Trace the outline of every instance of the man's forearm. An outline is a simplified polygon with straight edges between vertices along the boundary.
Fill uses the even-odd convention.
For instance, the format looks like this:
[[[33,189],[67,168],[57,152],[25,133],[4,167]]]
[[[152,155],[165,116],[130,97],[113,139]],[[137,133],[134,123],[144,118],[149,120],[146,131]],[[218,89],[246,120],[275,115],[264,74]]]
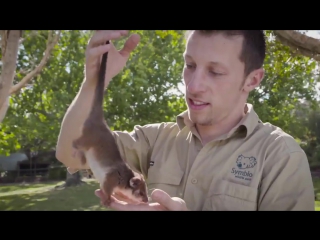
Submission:
[[[56,158],[67,166],[74,168],[80,168],[79,161],[75,161],[75,160],[72,156],[72,141],[81,135],[80,128],[84,122],[88,115],[90,111],[93,99],[94,91],[94,86],[84,80],[81,87],[79,92],[66,112],[62,122],[60,132],[58,138],[56,149]]]

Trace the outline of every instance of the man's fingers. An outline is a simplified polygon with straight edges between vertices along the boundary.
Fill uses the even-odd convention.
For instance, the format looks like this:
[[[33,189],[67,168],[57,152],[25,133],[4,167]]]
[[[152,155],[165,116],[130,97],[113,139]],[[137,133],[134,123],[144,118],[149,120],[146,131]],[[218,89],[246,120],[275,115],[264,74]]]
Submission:
[[[177,210],[179,211],[180,205],[179,203],[175,201],[165,192],[159,189],[155,189],[151,194],[151,198],[155,201],[167,208],[167,209],[172,211]]]
[[[73,174],[79,171],[79,169],[72,168],[68,167],[67,170],[70,174]]]
[[[127,203],[126,200],[122,201],[113,196],[111,196],[112,201],[111,202],[109,208],[120,211],[158,211],[175,210],[179,210],[180,206],[179,202],[177,202],[173,201],[169,195],[161,190],[155,190],[152,194],[152,198],[158,203],[150,203],[152,204],[145,203],[141,203],[137,204]],[[95,191],[95,195],[101,199],[102,203],[104,199],[104,195],[100,188]]]
[[[136,48],[140,40],[140,35],[136,34],[132,34],[127,40],[124,45],[124,47],[118,52],[124,57],[129,57],[130,53]]]
[[[135,203],[133,201],[126,197],[121,194],[122,195],[115,193],[113,196],[118,200],[123,201],[121,202],[131,203]]]
[[[101,45],[97,47],[92,48],[88,50],[87,54],[86,54],[89,59],[92,58],[98,57],[105,53],[109,51],[111,47],[111,44],[105,44]]]
[[[96,191],[95,189],[95,195],[100,198],[100,199],[104,197],[103,195],[103,191],[102,193],[101,189],[97,189]]]
[[[93,47],[98,46],[105,43],[109,40],[113,40],[125,35],[128,34],[128,30],[97,30],[97,31],[90,40],[88,45],[89,47]]]
[[[139,204],[130,204],[116,200],[111,202],[110,207],[111,208],[115,210],[124,211],[158,211],[165,210],[163,207],[156,203],[152,204],[141,203]]]
[[[133,203],[133,202],[126,198],[121,197],[121,195],[120,195],[115,194],[111,196],[112,201],[116,201],[114,202],[121,204]],[[105,198],[104,194],[101,189],[97,189],[96,191],[95,189],[95,195],[103,201]]]

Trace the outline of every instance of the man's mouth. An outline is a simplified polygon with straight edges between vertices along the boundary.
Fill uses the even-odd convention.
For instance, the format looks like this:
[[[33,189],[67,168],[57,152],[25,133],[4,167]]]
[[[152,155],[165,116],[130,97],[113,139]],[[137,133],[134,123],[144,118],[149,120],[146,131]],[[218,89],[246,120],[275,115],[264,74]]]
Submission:
[[[208,106],[210,104],[208,103],[197,100],[194,100],[190,98],[188,98],[190,108],[194,110],[201,110]]]

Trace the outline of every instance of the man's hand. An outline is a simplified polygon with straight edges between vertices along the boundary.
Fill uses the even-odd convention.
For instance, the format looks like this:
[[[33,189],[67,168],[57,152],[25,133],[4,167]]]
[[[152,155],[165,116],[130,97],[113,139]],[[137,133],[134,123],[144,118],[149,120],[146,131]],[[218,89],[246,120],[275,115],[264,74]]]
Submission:
[[[124,211],[187,211],[186,203],[182,199],[175,197],[171,198],[167,193],[159,189],[155,189],[151,194],[152,200],[156,203],[143,203],[135,204],[131,202],[123,197],[118,195],[112,197],[112,201],[109,207],[115,210]],[[95,191],[96,196],[100,198],[103,202],[104,195],[100,189]]]
[[[87,81],[91,82],[91,79],[96,79],[99,73],[101,57],[104,53],[109,52],[108,57],[106,74],[105,85],[107,86],[110,80],[119,73],[126,64],[131,52],[136,48],[140,40],[140,36],[137,34],[132,34],[126,41],[122,49],[118,50],[113,46],[112,40],[120,39],[120,37],[128,35],[129,31],[127,30],[96,30],[94,34],[88,43],[85,55],[86,55],[85,71],[86,79]],[[111,44],[105,44],[109,40]]]

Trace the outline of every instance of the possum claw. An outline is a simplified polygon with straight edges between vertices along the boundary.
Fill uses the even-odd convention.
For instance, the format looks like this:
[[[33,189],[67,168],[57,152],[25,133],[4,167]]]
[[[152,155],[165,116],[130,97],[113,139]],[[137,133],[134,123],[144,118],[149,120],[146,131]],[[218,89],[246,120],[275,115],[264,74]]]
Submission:
[[[109,207],[111,203],[111,198],[109,198],[104,200],[103,200],[102,204],[107,207]]]
[[[72,157],[75,158],[79,157],[78,156],[78,150],[74,149],[73,149],[72,153]]]
[[[79,159],[81,161],[82,165],[84,165],[88,162],[86,162],[86,158],[82,151],[78,150],[74,148],[72,153],[72,157],[76,159]]]
[[[73,158],[81,158],[82,156],[82,155],[81,151],[77,150],[78,149],[73,149],[73,150],[72,154]]]

